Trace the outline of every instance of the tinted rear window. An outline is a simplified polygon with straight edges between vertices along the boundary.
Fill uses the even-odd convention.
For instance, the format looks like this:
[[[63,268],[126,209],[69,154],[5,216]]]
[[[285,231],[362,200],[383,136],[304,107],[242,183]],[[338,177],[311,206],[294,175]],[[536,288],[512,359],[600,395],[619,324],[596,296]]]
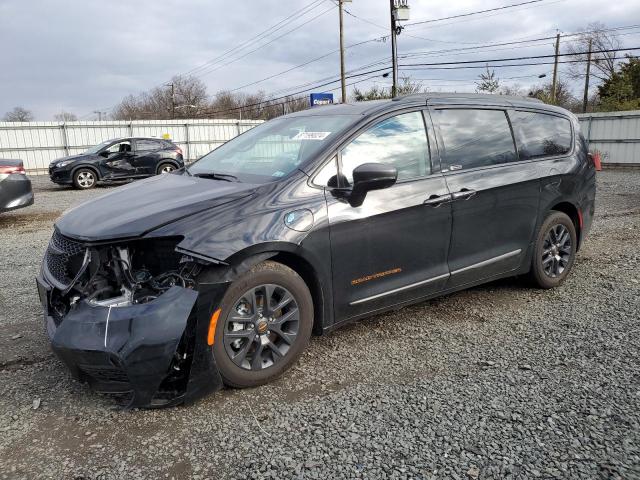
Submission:
[[[464,109],[443,109],[434,111],[434,121],[437,126],[440,153],[444,169],[466,169],[512,162],[517,159],[513,139],[505,111],[499,110]]]
[[[519,152],[520,159],[524,160],[550,156],[567,154],[571,149],[571,143],[572,137],[570,121],[565,118],[553,115],[531,112],[517,111],[512,116],[512,123]]]
[[[163,148],[163,142],[151,140],[136,140],[136,147],[138,151],[150,151],[157,150]]]

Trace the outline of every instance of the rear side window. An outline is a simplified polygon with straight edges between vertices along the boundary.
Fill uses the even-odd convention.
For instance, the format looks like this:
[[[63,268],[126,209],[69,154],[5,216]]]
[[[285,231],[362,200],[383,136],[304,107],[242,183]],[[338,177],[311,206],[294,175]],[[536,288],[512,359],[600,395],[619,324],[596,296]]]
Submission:
[[[533,159],[548,156],[562,155],[568,153],[571,149],[571,143],[572,137],[570,121],[565,118],[553,115],[531,112],[517,111],[512,114],[512,123],[521,160]]]
[[[342,173],[350,185],[353,180],[353,169],[364,163],[384,163],[395,166],[398,172],[398,180],[402,180],[424,176],[430,174],[430,167],[429,152],[424,121],[421,112],[412,112],[395,116],[384,120],[365,131],[343,149],[341,153]]]
[[[433,120],[436,125],[443,169],[459,170],[501,164],[517,160],[513,139],[505,111],[499,110],[465,109],[442,109],[433,111]]]
[[[162,142],[151,140],[136,140],[136,147],[137,151],[150,151],[157,150],[163,148]]]

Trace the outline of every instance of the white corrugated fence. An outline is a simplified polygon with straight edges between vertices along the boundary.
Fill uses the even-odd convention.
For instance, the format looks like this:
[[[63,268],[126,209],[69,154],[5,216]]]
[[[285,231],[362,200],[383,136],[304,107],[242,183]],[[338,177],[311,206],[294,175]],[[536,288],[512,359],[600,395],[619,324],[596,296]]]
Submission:
[[[589,143],[589,148],[591,152],[599,151],[602,156],[602,164],[612,166],[640,166],[640,110],[621,112],[605,112],[582,114],[578,115],[582,132]]]
[[[80,153],[92,146],[107,140],[122,137],[146,137],[169,138],[182,148],[185,160],[192,161],[219,146],[232,138],[262,122],[254,120],[238,120],[188,119],[186,120],[156,120],[65,122],[0,122],[0,158],[22,159],[28,172],[32,174],[46,174],[50,162],[61,157]]]

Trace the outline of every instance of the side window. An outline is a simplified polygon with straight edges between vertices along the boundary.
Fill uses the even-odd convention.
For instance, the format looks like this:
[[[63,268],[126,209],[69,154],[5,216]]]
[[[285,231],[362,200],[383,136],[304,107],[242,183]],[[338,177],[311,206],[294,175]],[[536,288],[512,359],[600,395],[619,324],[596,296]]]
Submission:
[[[313,179],[312,183],[318,186],[334,187],[338,187],[337,177],[338,173],[337,168],[337,158],[334,157],[333,159],[323,166]]]
[[[532,159],[548,156],[567,154],[571,149],[571,143],[572,137],[570,121],[568,119],[553,115],[532,112],[516,111],[512,116],[512,123],[521,160]]]
[[[398,180],[408,179],[423,176],[430,174],[429,152],[424,121],[423,117],[421,112],[411,112],[386,119],[365,131],[344,148],[341,153],[342,173],[350,185],[353,180],[353,169],[364,163],[385,163],[395,166],[398,171]]]
[[[516,161],[517,157],[511,131],[505,111],[499,110],[465,109],[442,109],[433,111],[433,118],[437,128],[440,153],[444,169],[467,169]]]
[[[140,139],[142,140],[136,140],[136,150],[140,152],[153,151],[162,148],[162,144],[156,141],[150,140]]]
[[[127,152],[131,152],[131,142],[129,141],[123,141],[110,146],[106,151],[111,155],[111,154]]]

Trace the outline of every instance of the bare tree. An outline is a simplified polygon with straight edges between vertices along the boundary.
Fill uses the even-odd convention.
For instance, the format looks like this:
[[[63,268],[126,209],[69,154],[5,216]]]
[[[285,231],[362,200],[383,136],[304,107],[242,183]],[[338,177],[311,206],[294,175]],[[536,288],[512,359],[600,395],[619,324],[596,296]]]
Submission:
[[[571,63],[567,63],[569,76],[573,79],[584,78],[586,66],[587,54],[582,52],[588,52],[590,40],[592,51],[614,50],[621,48],[621,43],[617,37],[606,31],[606,27],[603,23],[597,22],[589,24],[576,38],[573,42],[568,43],[566,49],[567,53],[578,54],[569,56],[569,60],[579,60],[579,62]],[[592,53],[591,68],[590,76],[597,79],[602,82],[610,79],[615,73],[615,68],[617,63],[621,58],[618,52]]]
[[[518,96],[525,96],[527,92],[523,88],[520,84],[516,83],[512,85],[503,85],[499,90],[499,95]]]
[[[352,99],[355,101],[363,101],[385,99],[392,98],[391,88],[386,88],[373,85],[369,90],[363,91],[354,86]],[[401,78],[401,82],[397,88],[397,95],[400,96],[426,92],[427,90],[421,82],[412,80],[411,77],[406,76]]]
[[[260,91],[252,94],[236,93],[226,91],[222,91],[217,93],[206,112],[207,116],[218,118],[233,118],[256,119],[266,120],[280,116],[284,114],[302,110],[309,108],[309,102],[307,98],[303,96],[293,97],[287,97],[283,99],[273,100],[269,100],[264,92]]]
[[[208,106],[208,96],[205,85],[195,77],[174,76],[169,84],[154,88],[137,96],[132,95],[126,96],[113,111],[113,118],[117,120],[136,119],[169,119],[173,116],[185,118],[196,118],[201,116]]]
[[[9,122],[26,122],[33,121],[34,117],[32,112],[22,107],[17,106],[11,111],[6,113],[2,120]]]
[[[490,70],[487,64],[486,68],[486,72],[481,73],[479,76],[479,80],[476,84],[476,93],[495,93],[499,90],[500,86],[499,81],[495,74],[495,70]]]
[[[551,101],[552,93],[552,83],[550,82],[531,87],[531,88],[527,96],[539,99],[546,103],[558,105],[559,106],[577,112],[580,106],[580,102],[573,94],[568,83],[562,79],[558,79],[556,89],[556,99],[555,103]]]
[[[76,115],[72,113],[63,111],[59,113],[54,115],[54,120],[57,121],[67,122],[70,121],[77,121],[78,119]]]

